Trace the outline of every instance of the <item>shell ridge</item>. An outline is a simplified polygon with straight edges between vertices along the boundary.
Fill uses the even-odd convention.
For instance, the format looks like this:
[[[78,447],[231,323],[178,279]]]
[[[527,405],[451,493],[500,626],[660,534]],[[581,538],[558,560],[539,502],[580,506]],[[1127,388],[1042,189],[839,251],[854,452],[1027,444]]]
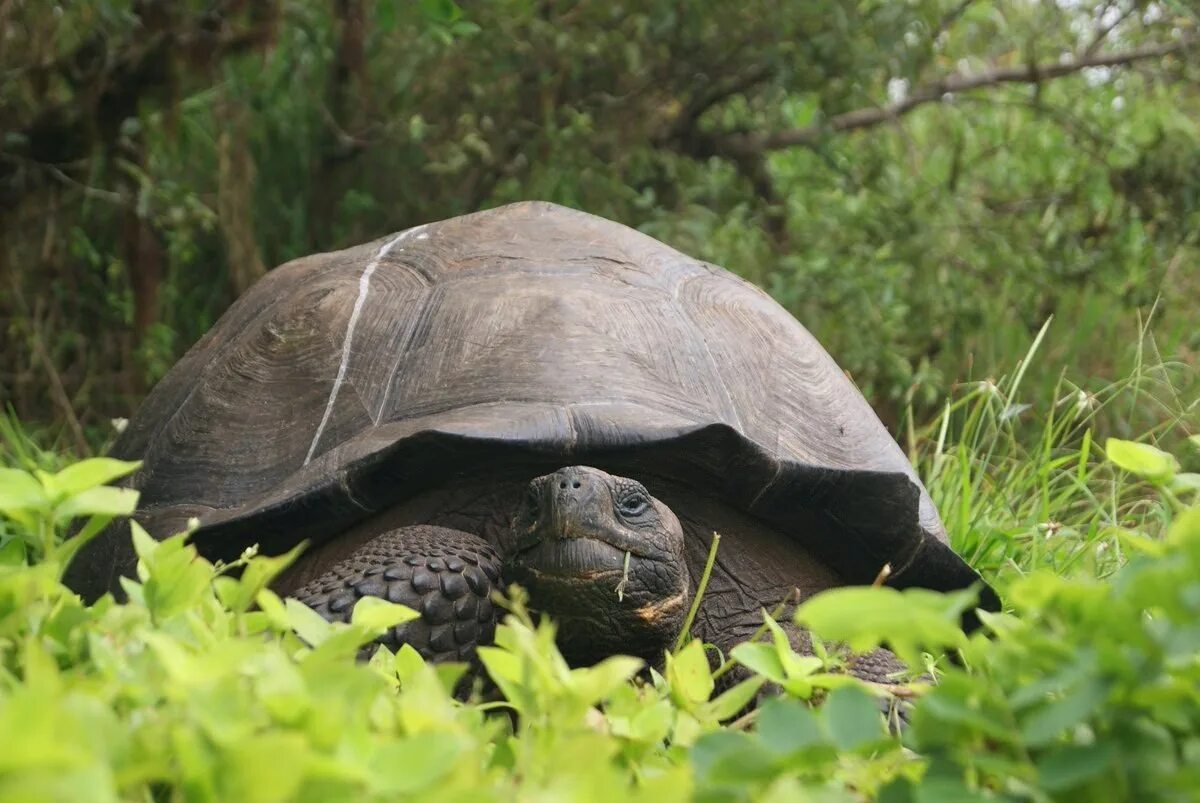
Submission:
[[[732,395],[710,347],[707,335],[696,322],[690,311],[685,304],[676,303],[675,307],[699,339],[703,349],[703,353],[715,383],[723,408],[722,412],[730,418],[739,433],[746,437],[746,429],[738,412]]]
[[[331,417],[341,386],[344,381],[352,350],[354,332],[368,294],[370,279],[381,261],[392,249],[423,229],[424,224],[404,231],[383,245],[372,260],[367,264],[359,278],[358,293],[348,322],[338,369],[322,418],[315,432],[302,465],[306,465],[312,460],[322,435]]]
[[[414,318],[414,322],[404,338],[404,347],[397,349],[384,381],[379,404],[372,418],[374,424],[378,425],[383,419],[384,411],[389,400],[401,362],[404,356],[413,345],[420,342],[427,335],[433,316],[441,302],[443,290],[435,283],[431,283],[425,292],[420,308]]]
[[[215,345],[209,358],[199,369],[189,389],[180,402],[165,420],[146,439],[141,454],[124,454],[122,447],[125,434],[116,442],[110,451],[113,456],[119,456],[126,459],[143,459],[151,453],[163,433],[167,431],[176,419],[180,411],[186,408],[189,403],[204,383],[216,364],[232,350],[242,334],[251,328],[255,320],[262,314],[287,299],[282,297],[264,306],[257,315],[248,317],[237,330],[223,342]],[[140,488],[145,469],[140,469],[132,476]],[[205,335],[200,342],[212,336],[211,332]]]

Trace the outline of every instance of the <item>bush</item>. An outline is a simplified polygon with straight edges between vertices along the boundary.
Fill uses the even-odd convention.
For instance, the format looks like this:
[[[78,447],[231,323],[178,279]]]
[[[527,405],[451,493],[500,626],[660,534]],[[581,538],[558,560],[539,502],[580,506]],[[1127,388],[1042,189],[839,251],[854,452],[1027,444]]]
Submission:
[[[1034,570],[1006,589],[1012,612],[985,617],[985,631],[967,638],[955,625],[972,593],[941,595],[918,589],[842,588],[814,597],[797,609],[797,619],[817,633],[814,656],[793,653],[775,622],[766,616],[761,639],[741,646],[712,670],[703,644],[689,641],[656,670],[619,655],[590,668],[570,669],[554,647],[554,625],[532,622],[517,591],[495,643],[479,654],[497,694],[460,703],[451,694],[465,667],[427,665],[410,649],[377,651],[368,663],[355,661],[361,647],[414,612],[380,600],[360,600],[350,624],[330,624],[295,600],[280,600],[267,585],[295,555],[263,557],[250,550],[232,566],[215,566],[198,557],[184,534],[158,543],[134,525],[139,577],[126,582],[127,604],[107,598],[88,608],[58,581],[63,567],[81,543],[136,504],[132,492],[105,486],[136,466],[105,459],[83,461],[56,472],[0,468],[0,800],[353,800],[428,797],[440,800],[819,800],[954,801],[979,800],[1190,800],[1200,785],[1200,509],[1193,505],[1198,479],[1154,447],[1112,440],[1106,450],[1118,468],[1144,476],[1161,491],[1169,534],[1122,530],[1120,540],[1134,557],[1108,581]],[[868,684],[843,674],[848,647],[864,650],[888,643],[913,670],[912,678],[893,687]],[[713,697],[717,681],[735,661],[753,669],[753,677]],[[887,728],[880,701],[908,708],[908,728]],[[783,690],[746,714],[766,678]],[[83,526],[72,539],[61,537],[78,518]],[[950,650],[957,663],[933,660]]]

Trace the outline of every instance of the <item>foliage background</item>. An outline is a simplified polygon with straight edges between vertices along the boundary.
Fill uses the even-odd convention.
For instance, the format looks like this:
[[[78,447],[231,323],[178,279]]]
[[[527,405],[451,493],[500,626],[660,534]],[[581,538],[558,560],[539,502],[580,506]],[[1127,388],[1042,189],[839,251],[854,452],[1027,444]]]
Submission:
[[[1089,393],[1140,365],[1153,365],[1148,402],[1104,425],[1126,436],[1193,409],[1199,328],[1200,147],[1196,8],[1184,2],[893,0],[719,3],[394,0],[89,0],[5,0],[0,8],[0,400],[80,453],[109,437],[109,419],[129,414],[148,386],[266,269],[296,256],[347,246],[416,224],[519,199],[548,199],[617,219],[759,282],[816,333],[901,438],[909,408],[919,425],[935,417],[947,392],[1010,367],[1050,315],[1056,321],[1026,382],[1046,397],[1063,369]]]
[[[16,414],[0,417],[0,798],[17,800],[438,799],[607,799],[615,788],[635,799],[906,801],[1193,800],[1200,760],[1200,370],[1200,92],[1200,11],[1193,3],[1128,0],[747,0],[741,3],[391,0],[0,0],[0,404]],[[85,606],[57,581],[81,541],[136,504],[131,491],[107,486],[134,466],[72,457],[102,448],[149,387],[249,283],[283,260],[364,241],[416,224],[528,197],[560,202],[624,222],[760,283],[819,336],[912,454],[960,552],[1004,594],[1010,607],[968,640],[955,626],[965,597],[846,588],[813,598],[797,615],[830,647],[798,656],[765,625],[759,639],[720,658],[752,669],[752,679],[720,695],[700,644],[689,642],[636,685],[632,658],[570,671],[555,651],[550,623],[535,628],[518,607],[484,660],[502,699],[453,702],[445,668],[426,667],[411,651],[356,664],[357,647],[409,614],[386,604],[360,606],[351,625],[333,625],[264,588],[286,559],[244,555],[240,578],[195,559],[183,540],[134,539],[143,563],[128,604]],[[886,642],[908,661],[914,676],[887,690],[846,679],[846,651]],[[874,697],[911,710],[905,734],[886,731]],[[786,694],[746,715],[740,708],[766,677]]]

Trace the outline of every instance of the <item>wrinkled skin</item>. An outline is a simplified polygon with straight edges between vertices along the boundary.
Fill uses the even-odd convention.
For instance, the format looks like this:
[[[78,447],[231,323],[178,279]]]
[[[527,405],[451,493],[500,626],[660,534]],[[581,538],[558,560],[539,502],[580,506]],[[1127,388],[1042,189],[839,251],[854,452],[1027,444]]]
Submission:
[[[422,619],[393,630],[380,640],[394,649],[407,642],[432,660],[469,658],[477,644],[491,641],[496,615],[489,596],[504,582],[516,582],[528,589],[533,610],[551,615],[559,624],[559,645],[570,664],[587,665],[617,653],[637,655],[656,665],[680,632],[689,602],[690,577],[684,551],[684,533],[675,514],[635,480],[576,465],[533,479],[509,520],[511,525],[499,535],[501,556],[483,538],[468,532],[423,524],[391,529],[370,539],[314,577],[290,593],[331,619],[348,619],[358,597],[377,596],[420,610]]]
[[[559,645],[571,663],[590,663],[613,653],[635,654],[655,662],[680,632],[689,599],[690,579],[684,555],[684,534],[674,513],[636,481],[585,467],[571,467],[533,480],[513,522],[513,551],[508,555],[505,577],[526,587],[535,606],[551,614],[560,624]]]

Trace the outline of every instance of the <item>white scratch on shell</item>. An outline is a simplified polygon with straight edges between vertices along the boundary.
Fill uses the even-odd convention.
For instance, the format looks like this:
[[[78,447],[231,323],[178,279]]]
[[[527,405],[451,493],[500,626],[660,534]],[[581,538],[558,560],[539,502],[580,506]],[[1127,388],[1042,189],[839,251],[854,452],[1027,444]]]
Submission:
[[[395,248],[411,236],[420,233],[426,226],[422,225],[405,231],[383,245],[364,269],[359,280],[358,293],[347,326],[339,367],[322,417],[304,460],[304,466],[312,460],[324,430],[329,422],[340,388],[344,381],[351,354],[354,332],[369,290],[370,279],[382,259]]]

